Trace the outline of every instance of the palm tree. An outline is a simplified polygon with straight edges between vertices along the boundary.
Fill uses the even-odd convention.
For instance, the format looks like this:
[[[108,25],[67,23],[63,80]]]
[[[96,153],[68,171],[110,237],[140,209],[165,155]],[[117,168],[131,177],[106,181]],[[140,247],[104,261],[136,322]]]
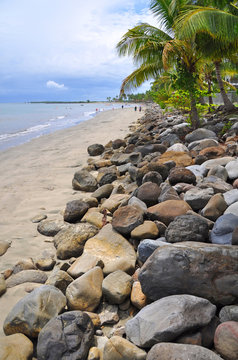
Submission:
[[[208,1],[203,1],[210,7],[198,6],[192,6],[185,11],[176,19],[176,28],[181,39],[194,39],[203,57],[214,62],[217,80],[220,91],[224,104],[226,110],[229,111],[236,109],[228,97],[224,88],[224,83],[221,76],[221,65],[223,60],[229,61],[232,56],[238,50],[238,10],[232,1],[224,0],[219,1],[213,0]],[[198,5],[201,1],[197,1]]]
[[[196,54],[196,49],[192,41],[179,41],[174,34],[174,23],[180,11],[189,1],[185,0],[152,0],[150,8],[160,20],[160,25],[165,30],[143,23],[129,30],[122,38],[117,47],[119,56],[131,55],[137,68],[137,69],[122,82],[121,93],[131,88],[140,86],[145,80],[158,78],[166,70],[170,68],[176,67],[184,71],[189,79],[191,85],[189,90],[191,107],[191,119],[194,127],[199,127],[199,118],[194,93],[196,78],[196,64],[199,59]],[[185,81],[183,85],[189,85]],[[173,5],[176,1],[176,6]]]

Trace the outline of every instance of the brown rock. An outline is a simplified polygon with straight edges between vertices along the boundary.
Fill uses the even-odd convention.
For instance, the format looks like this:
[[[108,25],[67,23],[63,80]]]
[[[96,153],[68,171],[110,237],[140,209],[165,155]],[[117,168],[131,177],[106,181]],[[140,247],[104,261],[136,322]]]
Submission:
[[[104,215],[101,213],[100,213],[98,209],[89,209],[87,213],[84,216],[81,221],[90,223],[90,224],[95,226],[100,229],[105,225],[104,220]],[[111,217],[108,217],[108,215],[106,220],[107,222],[111,221]]]
[[[102,285],[103,295],[105,296],[109,303],[114,304],[122,304],[129,295],[130,295],[132,283],[132,278],[126,273],[120,270],[118,270],[108,275],[103,281]]]
[[[107,342],[104,349],[103,355],[103,359],[106,360],[145,360],[146,358],[146,352],[143,350],[139,348],[127,340],[121,337],[117,336],[112,336]]]
[[[67,271],[71,277],[72,276],[74,278],[78,278],[79,277],[90,270],[97,266],[100,266],[102,269],[104,265],[102,261],[98,257],[91,254],[85,253],[83,253],[70,267]]]
[[[159,233],[158,227],[156,225],[153,221],[147,221],[149,220],[145,221],[144,222],[144,223],[135,228],[131,233],[131,237],[139,240],[148,239],[155,239],[158,237]]]
[[[147,305],[147,298],[145,294],[142,291],[141,285],[139,281],[135,281],[133,284],[131,294],[131,302],[136,308],[140,310],[145,306]]]
[[[37,269],[32,259],[33,258],[26,258],[28,259],[23,259],[19,261],[14,265],[13,269],[13,273],[15,274],[23,270],[37,270]]]
[[[24,335],[22,334],[14,334],[9,336],[0,338],[0,359],[3,360],[25,360],[32,359],[33,353],[33,345],[31,341]]]
[[[232,237],[232,245],[238,245],[238,227],[237,227],[233,230]]]
[[[104,209],[106,209],[112,213],[121,205],[121,203],[129,199],[129,195],[125,194],[112,194],[108,199],[104,201],[101,207],[102,211]]]
[[[3,240],[1,240],[0,243],[0,256],[4,255],[8,249],[11,245],[11,243],[7,241]]]
[[[218,353],[225,359],[230,360],[237,360],[238,356],[238,322],[233,321],[229,321],[223,323],[218,326],[215,333],[214,342],[215,348]]]
[[[114,212],[112,220],[112,225],[115,230],[124,235],[130,234],[131,231],[138,226],[143,223],[143,218],[144,212],[137,207],[136,207],[132,205],[129,205],[121,207]]]
[[[218,158],[224,156],[225,152],[225,148],[224,147],[220,145],[221,146],[209,147],[204,149],[199,152],[199,155],[206,156],[208,160],[209,159],[213,159]]]
[[[148,213],[151,218],[162,222],[166,225],[167,225],[172,221],[174,220],[176,216],[183,215],[187,213],[187,211],[192,210],[190,206],[185,201],[181,200],[168,200],[161,203],[148,208]]]
[[[0,273],[0,296],[4,294],[6,291],[6,283],[4,278]]]
[[[84,253],[91,254],[101,259],[105,266],[103,270],[104,274],[108,274],[119,269],[128,273],[131,274],[134,272],[136,259],[136,255],[134,250],[132,246],[123,236],[119,234],[114,230],[110,224],[108,224],[102,228],[96,236],[88,240],[85,245],[84,249]]]
[[[73,278],[66,272],[62,270],[56,269],[49,275],[49,276],[45,284],[54,286],[59,289],[65,294],[66,290],[68,286],[73,280]]]
[[[222,194],[218,193],[218,194],[213,195],[208,202],[206,206],[202,209],[201,214],[205,217],[213,221],[216,221],[218,217],[220,217],[224,212],[227,208],[227,205]]]
[[[103,273],[101,267],[95,267],[83,275],[79,278],[73,281],[67,288],[66,293],[69,309],[72,310],[90,311],[91,312],[95,310],[99,304],[102,296],[102,289]]]
[[[192,171],[183,167],[178,167],[174,168],[170,171],[169,178],[168,178],[171,185],[176,185],[176,184],[181,182],[183,183],[196,184],[196,177]]]
[[[159,186],[156,183],[152,182],[145,182],[139,187],[137,193],[137,197],[142,201],[148,206],[150,206],[154,205],[158,203],[158,198],[161,192],[161,190]]]
[[[164,153],[160,156],[159,163],[162,164],[166,163],[168,161],[174,161],[176,164],[176,166],[182,166],[184,167],[189,166],[193,164],[193,160],[191,156],[186,152],[181,152],[169,151]]]

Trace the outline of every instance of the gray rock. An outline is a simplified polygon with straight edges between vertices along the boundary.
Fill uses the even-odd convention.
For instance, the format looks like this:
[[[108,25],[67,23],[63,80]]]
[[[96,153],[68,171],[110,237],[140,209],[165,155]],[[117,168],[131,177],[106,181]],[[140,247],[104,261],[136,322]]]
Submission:
[[[225,211],[224,214],[232,214],[236,216],[238,216],[238,201],[235,202],[228,207]]]
[[[40,222],[37,227],[38,232],[43,235],[52,237],[54,236],[61,230],[68,227],[69,225],[65,223],[61,220],[44,220]]]
[[[138,152],[133,152],[128,154],[124,153],[116,153],[112,156],[110,160],[111,160],[112,164],[114,164],[118,166],[128,163],[132,163],[134,165],[140,162],[142,158],[141,154]]]
[[[200,210],[205,207],[211,197],[213,196],[214,192],[213,188],[199,189],[201,188],[195,187],[186,192],[184,196],[184,200],[191,206],[194,211],[196,211]]]
[[[132,282],[132,278],[126,273],[120,270],[118,270],[110,274],[103,280],[102,287],[103,294],[109,303],[114,304],[122,304],[130,294],[131,292]]]
[[[232,243],[232,235],[233,231],[238,225],[238,216],[230,213],[229,214],[225,214],[219,217],[216,221],[210,235],[211,240],[213,244],[220,244],[224,245],[226,244],[231,245]]]
[[[145,212],[147,211],[147,207],[145,203],[136,197],[134,196],[133,196],[129,199],[128,204],[129,205],[136,206],[140,208],[141,210]]]
[[[238,201],[238,189],[234,189],[224,193],[223,196],[225,201],[227,205],[228,206],[229,206]]]
[[[11,288],[17,285],[28,282],[44,284],[48,277],[46,273],[40,270],[23,270],[9,277],[6,281],[7,288]]]
[[[105,302],[102,302],[97,311],[100,321],[101,325],[110,324],[114,324],[118,323],[119,319],[118,310],[118,306],[116,305],[109,304]]]
[[[48,360],[71,359],[77,359],[86,360],[87,358],[88,352],[93,343],[94,329],[91,319],[86,313],[79,311],[71,311],[58,316],[50,320],[41,331],[38,338],[37,349],[37,360],[43,360],[48,359]]]
[[[178,194],[174,188],[167,183],[163,183],[162,185],[161,183],[161,191],[160,195],[158,199],[158,202],[163,202],[167,200],[180,200],[180,198]]]
[[[139,347],[150,347],[159,342],[167,342],[175,340],[180,335],[189,330],[196,328],[202,327],[210,323],[216,312],[216,306],[209,302],[208,300],[189,295],[173,295],[156,301],[151,304],[146,306],[133,318],[126,323],[126,334],[129,340]]]
[[[111,184],[106,184],[102,186],[97,189],[92,195],[92,197],[94,197],[98,200],[102,199],[103,198],[108,198],[111,194],[113,189],[113,185]]]
[[[227,181],[228,175],[227,170],[223,167],[225,166],[217,165],[215,166],[214,166],[209,170],[207,175],[210,176],[215,176],[222,179],[222,180]]]
[[[213,188],[215,194],[216,193],[224,193],[233,189],[232,185],[229,184],[220,178],[216,176],[211,176],[204,178],[202,181],[197,184],[198,187],[202,189],[211,188]]]
[[[119,336],[112,336],[107,342],[104,348],[103,355],[103,359],[106,360],[145,360],[147,355],[145,351],[137,347],[133,344],[131,343],[127,340]]]
[[[226,157],[219,158],[207,160],[208,161],[203,162],[202,166],[203,166],[209,170],[213,167],[218,165],[225,166],[229,163],[229,162],[234,160],[234,158],[230,156],[226,156]]]
[[[206,176],[207,172],[207,169],[201,165],[190,165],[192,166],[188,166],[185,168],[189,170],[197,177],[202,177]]]
[[[66,298],[59,289],[49,285],[44,285],[37,288],[20,300],[13,308],[7,316],[4,322],[4,331],[6,335],[10,335],[16,333],[22,333],[31,338],[31,337],[35,338],[50,319],[58,315],[65,308],[66,304]]]
[[[149,352],[146,359],[149,360],[206,360],[222,360],[220,356],[209,350],[201,346],[195,345],[182,344],[168,343],[161,343],[153,346]]]
[[[148,239],[142,240],[138,246],[137,253],[138,251],[138,257],[141,262],[144,263],[149,257],[157,248],[168,244],[165,240],[165,238],[164,237],[156,240]]]
[[[220,146],[217,140],[213,139],[202,139],[198,141],[196,141],[189,143],[188,148],[190,151],[193,150],[199,152],[204,149],[210,147]]]
[[[90,156],[94,156],[101,155],[104,151],[104,146],[100,144],[94,144],[90,145],[87,149],[88,153]]]
[[[142,267],[139,276],[139,280],[141,284],[143,293],[150,299],[155,300],[169,295],[178,294],[189,294],[206,298],[216,304],[227,305],[234,304],[238,298],[238,291],[235,285],[238,279],[238,247],[225,246],[193,242],[183,242],[165,246],[158,248],[148,259]]]
[[[175,144],[169,147],[166,151],[184,152],[188,152],[189,151],[187,147],[184,144],[178,143]]]
[[[237,178],[238,176],[238,159],[233,159],[233,161],[230,161],[230,162],[226,164],[225,168],[227,171],[229,179],[233,180]]]
[[[136,196],[148,206],[152,206],[158,203],[158,198],[161,192],[161,190],[159,186],[154,182],[149,181],[142,184],[137,190],[137,194]]]
[[[78,221],[82,218],[89,208],[89,205],[86,203],[82,201],[78,200],[74,200],[67,203],[66,206],[64,213],[64,221],[71,223],[74,223]]]
[[[217,139],[217,137],[215,133],[213,131],[205,129],[206,128],[200,128],[193,131],[193,132],[186,135],[185,140],[186,142],[190,143],[196,141],[207,139]]]
[[[197,216],[189,215],[184,215],[176,217],[174,221],[170,223],[165,233],[165,238],[168,243],[175,243],[185,241],[190,241],[207,242],[208,237],[209,233],[209,227],[206,221],[201,218]]]
[[[231,305],[229,306],[225,306],[220,310],[219,314],[219,318],[221,322],[234,321],[238,322],[238,305]]]
[[[72,180],[72,185],[74,190],[79,190],[88,192],[92,192],[96,190],[97,188],[97,180],[92,176],[94,175],[90,174],[87,170],[78,170],[74,175],[73,182]]]

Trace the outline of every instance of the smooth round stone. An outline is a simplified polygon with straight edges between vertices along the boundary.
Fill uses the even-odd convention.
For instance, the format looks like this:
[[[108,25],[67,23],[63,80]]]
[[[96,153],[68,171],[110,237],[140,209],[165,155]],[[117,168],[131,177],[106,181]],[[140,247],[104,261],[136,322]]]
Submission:
[[[168,178],[171,185],[176,185],[176,184],[181,182],[183,183],[196,184],[196,177],[193,172],[188,169],[188,167],[184,168],[185,167],[177,167],[175,168],[174,168],[170,171],[169,176]]]
[[[98,200],[102,199],[103,198],[107,198],[111,195],[113,188],[114,188],[112,184],[107,184],[103,185],[96,190],[92,195],[92,197],[94,197]]]
[[[133,196],[129,199],[128,204],[128,205],[137,206],[143,211],[146,212],[147,210],[147,205],[142,201],[136,197],[134,196]]]
[[[225,322],[219,325],[216,330],[214,338],[214,343],[216,351],[223,357],[228,360],[237,360],[238,350],[238,322],[232,321],[228,321],[230,322]]]
[[[144,263],[157,248],[163,246],[167,245],[168,243],[167,244],[164,237],[156,240],[148,239],[142,240],[139,245],[137,250],[138,254],[138,257],[141,262]]]
[[[192,165],[185,168],[189,170],[197,177],[202,177],[206,176],[207,172],[207,169],[201,165]]]
[[[189,152],[188,148],[183,144],[179,143],[177,143],[169,147],[166,151],[184,152]]]
[[[205,206],[206,206],[208,202],[213,195],[214,194],[214,190],[211,188],[201,189],[197,187],[194,187],[187,191],[184,196],[184,201],[186,201],[191,207],[194,211],[202,210],[201,209]]]
[[[109,303],[114,304],[122,304],[129,295],[130,295],[132,283],[132,278],[126,273],[120,270],[118,270],[110,274],[103,280],[102,287],[103,295],[105,296]]]
[[[185,201],[181,200],[168,200],[161,203],[148,208],[148,216],[153,220],[158,220],[162,222],[166,225],[167,225],[172,221],[174,220],[176,216],[183,215],[187,213],[187,211],[192,210],[192,209],[189,204]]]
[[[229,214],[225,214],[219,217],[216,221],[210,235],[212,243],[215,244],[226,244],[231,245],[232,243],[232,234],[234,230],[238,225],[238,216],[235,215],[230,213]]]
[[[213,166],[208,172],[207,176],[215,176],[220,178],[225,181],[227,181],[228,175],[227,170],[223,167],[225,166],[219,165],[215,165],[217,166]]]
[[[133,284],[131,294],[131,299],[130,297],[131,302],[136,308],[140,310],[144,307],[146,306],[147,302],[147,298],[145,294],[142,291],[141,285],[139,281],[135,281]]]
[[[232,157],[226,156],[228,157],[224,157],[215,159],[208,160],[204,162],[203,162],[202,166],[203,166],[209,170],[213,167],[218,165],[225,166],[231,161],[235,159]]]
[[[238,178],[238,159],[234,159],[234,160],[229,162],[225,167],[225,168],[227,171],[229,179],[233,180],[237,178]]]
[[[145,174],[142,180],[142,184],[146,183],[147,182],[151,182],[157,184],[159,186],[163,181],[162,177],[158,172],[154,171],[150,171],[146,174]]]
[[[135,239],[141,240],[146,239],[154,239],[158,238],[159,232],[159,231],[156,225],[153,221],[147,221],[144,221],[144,223],[135,228],[131,233],[131,237]]]
[[[138,188],[136,196],[148,206],[150,206],[154,205],[158,203],[158,198],[161,192],[161,190],[159,186],[156,183],[152,182],[145,182]]]
[[[97,188],[97,180],[92,176],[94,175],[90,174],[87,170],[78,170],[74,175],[73,181],[72,182],[72,186],[74,190],[79,190],[88,192],[92,192],[96,190]]]
[[[0,359],[3,360],[25,360],[32,359],[33,353],[33,344],[25,335],[18,333],[20,334],[15,334],[5,337],[1,337],[0,340]]]
[[[67,227],[68,227],[69,224],[64,223],[64,221],[62,220],[49,220],[47,219],[40,222],[37,227],[38,232],[43,235],[51,237],[55,236],[59,231]]]
[[[100,144],[94,144],[90,145],[87,149],[88,153],[90,156],[94,156],[101,155],[104,151],[104,146]]]
[[[223,194],[224,199],[227,205],[228,206],[229,206],[238,201],[238,189],[234,189],[229,191],[228,191]]]
[[[138,226],[143,223],[143,219],[144,213],[143,211],[139,211],[138,207],[137,207],[130,205],[126,205],[128,206],[123,206],[116,210],[113,215],[112,221],[112,225],[114,229],[123,235],[131,234],[130,233],[131,231]]]
[[[238,216],[238,201],[235,202],[228,207],[224,213],[225,214],[232,214],[236,216]]]
[[[87,211],[89,209],[89,205],[86,203],[79,200],[75,200],[68,202],[64,211],[64,221],[71,223],[74,223],[80,220]]]
[[[45,284],[54,286],[62,291],[62,292],[64,295],[68,286],[73,280],[73,278],[66,272],[62,270],[56,269],[49,275],[49,276]]]
[[[209,147],[219,146],[219,144],[217,140],[213,139],[202,139],[198,141],[196,141],[189,143],[188,147],[189,151],[193,150],[199,152],[203,149]]]
[[[206,206],[202,209],[201,214],[202,215],[207,218],[213,221],[216,221],[218,217],[219,217],[223,214],[227,207],[227,205],[222,194],[218,193],[218,194],[213,195],[208,202]]]

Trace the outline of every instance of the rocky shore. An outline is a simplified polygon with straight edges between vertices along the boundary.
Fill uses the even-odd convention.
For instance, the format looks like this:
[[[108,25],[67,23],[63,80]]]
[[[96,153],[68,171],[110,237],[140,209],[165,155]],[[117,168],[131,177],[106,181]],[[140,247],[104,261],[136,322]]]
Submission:
[[[3,327],[6,336],[0,337],[0,360],[48,359],[117,360],[238,360],[238,146],[238,114],[223,115],[218,113],[207,118],[200,129],[192,131],[182,114],[176,112],[163,114],[156,105],[149,107],[124,139],[117,139],[106,144],[91,144],[88,148],[88,165],[75,172],[72,181],[75,200],[69,201],[62,210],[62,220],[48,219],[46,214],[35,216],[32,220],[40,234],[51,242],[55,250],[47,250],[36,255],[35,259],[20,259],[13,268],[5,269],[0,277],[0,296],[5,297],[9,290],[23,283],[25,295],[6,316]],[[9,242],[0,241],[0,257],[8,250]]]

